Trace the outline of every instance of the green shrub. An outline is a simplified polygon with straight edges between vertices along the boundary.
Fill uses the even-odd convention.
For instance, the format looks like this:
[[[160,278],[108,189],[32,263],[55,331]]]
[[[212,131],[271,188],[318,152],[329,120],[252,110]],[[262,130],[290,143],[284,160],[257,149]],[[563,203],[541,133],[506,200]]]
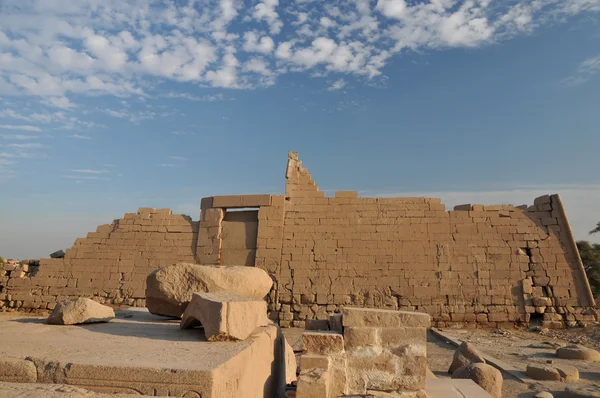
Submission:
[[[600,295],[600,244],[591,244],[586,241],[578,241],[577,245],[588,280],[594,296]]]

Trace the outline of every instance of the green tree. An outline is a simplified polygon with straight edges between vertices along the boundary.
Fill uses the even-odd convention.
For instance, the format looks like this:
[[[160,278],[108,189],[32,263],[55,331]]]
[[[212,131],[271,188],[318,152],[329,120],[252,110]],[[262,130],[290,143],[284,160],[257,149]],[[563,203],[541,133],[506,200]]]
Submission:
[[[5,260],[1,255],[0,257],[0,264],[4,263],[5,261]]]
[[[592,234],[600,232],[600,222],[598,222],[596,228],[595,228],[588,233],[591,234]]]
[[[594,296],[600,294],[600,244],[591,244],[587,241],[578,241],[577,245],[588,280]]]

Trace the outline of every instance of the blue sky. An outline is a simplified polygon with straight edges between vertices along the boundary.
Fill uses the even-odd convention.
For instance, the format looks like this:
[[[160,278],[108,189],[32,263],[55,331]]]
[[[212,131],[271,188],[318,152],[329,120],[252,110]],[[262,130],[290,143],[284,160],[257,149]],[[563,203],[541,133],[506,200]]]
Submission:
[[[540,0],[406,1],[402,0],[286,1],[5,0],[0,3],[0,211],[0,256],[21,258],[46,256],[53,250],[70,247],[74,239],[139,207],[168,207],[198,219],[200,198],[209,195],[283,192],[287,151],[297,151],[322,190],[359,190],[362,196],[440,196],[449,207],[461,203],[531,203],[534,197],[547,193],[561,193],[577,239],[589,239],[587,232],[599,221],[600,181],[597,164],[600,133],[600,0]]]

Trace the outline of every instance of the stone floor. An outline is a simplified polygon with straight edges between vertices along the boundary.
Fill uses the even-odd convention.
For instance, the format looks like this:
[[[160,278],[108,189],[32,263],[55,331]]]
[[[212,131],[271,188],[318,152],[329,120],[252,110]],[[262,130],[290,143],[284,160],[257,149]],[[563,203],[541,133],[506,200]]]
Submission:
[[[37,367],[37,383],[60,383],[78,386],[100,392],[115,393],[132,393],[152,395],[168,395],[192,397],[215,397],[244,388],[249,388],[245,396],[263,396],[263,390],[269,390],[272,384],[269,378],[273,370],[273,354],[277,339],[277,329],[274,325],[260,328],[249,338],[241,342],[206,342],[202,329],[180,330],[178,320],[170,320],[150,314],[144,309],[131,309],[116,312],[116,318],[110,322],[72,326],[47,325],[44,318],[4,315],[0,317],[0,329],[2,333],[0,348],[0,363],[5,358],[27,359]],[[10,375],[3,377],[0,373],[0,381],[10,381]]]

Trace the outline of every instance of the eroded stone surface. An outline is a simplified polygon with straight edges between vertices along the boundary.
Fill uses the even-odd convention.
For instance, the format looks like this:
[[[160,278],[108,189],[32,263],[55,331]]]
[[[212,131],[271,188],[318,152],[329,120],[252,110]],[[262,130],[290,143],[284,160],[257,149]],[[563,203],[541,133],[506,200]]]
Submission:
[[[593,386],[588,386],[574,387],[569,386],[565,388],[565,395],[564,393],[565,398],[600,398],[600,388]]]
[[[452,373],[459,368],[469,365],[471,363],[486,363],[485,359],[484,359],[482,354],[471,344],[467,342],[462,342],[460,346],[456,349],[453,358],[453,360],[449,368],[448,372]]]
[[[549,365],[541,364],[528,364],[526,370],[526,374],[530,377],[536,380],[548,380],[561,381],[561,375],[555,367]]]
[[[482,388],[495,398],[502,398],[502,388],[503,378],[501,372],[497,369],[485,363],[472,363],[458,369],[452,374],[452,379],[471,379]]]
[[[100,322],[107,322],[114,318],[115,314],[113,309],[88,298],[77,298],[61,301],[55,306],[51,314],[47,319],[48,324],[65,325],[69,325]]]
[[[192,299],[185,311],[180,325],[181,329],[191,328],[199,324],[203,325],[205,337],[210,341],[244,340],[258,327],[267,325],[271,323],[267,317],[267,305],[264,300],[248,298],[234,293],[222,291],[214,293],[193,293]]]
[[[284,336],[281,336],[283,343],[284,354],[285,368],[285,372],[286,384],[290,384],[297,379],[297,364],[295,355],[292,347]]]
[[[6,358],[0,358],[0,381],[18,383],[35,383],[37,380],[37,372],[34,363],[28,360],[15,358]]]
[[[149,395],[131,394],[106,394],[92,391],[82,388],[62,384],[22,383],[16,383],[0,382],[0,397],[27,398],[149,398]]]
[[[299,376],[298,381],[296,395],[297,398],[330,398],[330,375],[328,369],[310,368],[312,369],[302,370]]]
[[[600,361],[600,352],[592,349],[581,346],[575,345],[564,347],[557,349],[557,357],[565,359],[573,359],[589,361]]]
[[[229,291],[249,298],[262,299],[268,294],[273,283],[272,279],[264,270],[255,267],[239,266],[215,266],[180,263],[154,270],[146,279],[146,306],[152,314],[181,317],[192,298],[192,294],[198,292],[214,292]]]

